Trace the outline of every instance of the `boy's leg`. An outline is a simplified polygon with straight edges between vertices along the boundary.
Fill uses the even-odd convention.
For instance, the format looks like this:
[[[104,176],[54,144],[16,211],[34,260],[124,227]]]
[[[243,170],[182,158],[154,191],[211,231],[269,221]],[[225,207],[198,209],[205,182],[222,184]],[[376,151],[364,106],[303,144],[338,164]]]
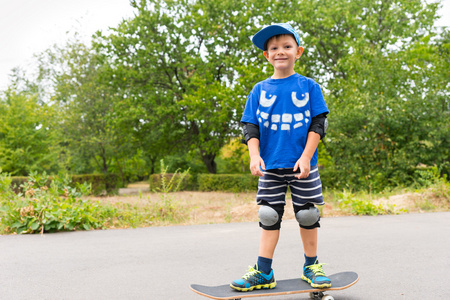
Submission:
[[[330,279],[326,276],[323,270],[322,266],[317,259],[318,230],[318,227],[309,229],[300,227],[300,233],[303,245],[305,257],[305,263],[303,269],[302,280],[308,282],[312,287],[317,288],[326,288],[331,287],[331,283]]]
[[[305,259],[305,264],[303,267],[302,279],[310,283],[313,288],[325,288],[331,286],[331,281],[326,276],[322,268],[317,259],[318,239],[318,229],[320,226],[320,215],[318,210],[314,205],[323,205],[322,186],[317,166],[312,167],[308,178],[300,180],[293,179],[290,183],[291,192],[294,205],[294,211],[300,226],[300,233],[303,244]]]
[[[249,267],[249,270],[241,279],[235,280],[230,284],[230,287],[239,291],[250,291],[254,289],[259,289],[274,288],[277,284],[274,277],[274,273],[271,267],[275,249],[279,239],[280,231],[280,224],[275,225],[276,229],[268,227],[268,228],[260,222],[260,226],[262,227],[261,234],[258,259],[256,265],[253,267]]]
[[[275,249],[279,239],[280,230],[268,230],[262,229],[261,234],[259,251],[259,255],[257,261],[257,266],[258,270],[263,272],[266,274],[270,274],[272,270],[272,263]]]
[[[331,283],[330,279],[326,276],[323,270],[322,266],[317,259],[317,250],[318,232],[318,228],[308,229],[300,228],[300,232],[303,244],[305,256],[305,263],[303,267],[302,279],[310,284],[313,288],[326,288],[331,287]]]
[[[305,256],[310,257],[317,257],[317,253],[318,233],[318,228],[310,229],[300,228],[300,233],[303,245],[304,251]]]
[[[259,211],[260,227],[262,228],[261,233],[259,249],[259,254],[257,264],[258,269],[266,274],[270,273],[272,269],[272,261],[274,254],[275,249],[277,245],[279,239],[281,224],[282,217],[284,213],[284,204],[280,205],[270,205],[270,203],[263,201],[260,207]]]
[[[264,257],[269,259],[273,259],[274,252],[279,239],[280,234],[280,230],[268,230],[262,229],[260,242],[259,251],[259,255],[260,257]]]
[[[258,259],[255,267],[249,267],[249,270],[241,279],[235,280],[230,284],[230,287],[239,291],[250,291],[254,289],[271,288],[275,287],[276,283],[271,266],[274,253],[279,237],[282,217],[284,212],[285,196],[287,188],[287,184],[284,180],[283,176],[278,176],[280,171],[276,170],[264,171],[264,176],[259,179],[257,202],[260,206],[259,213],[259,224],[262,229],[261,234]]]

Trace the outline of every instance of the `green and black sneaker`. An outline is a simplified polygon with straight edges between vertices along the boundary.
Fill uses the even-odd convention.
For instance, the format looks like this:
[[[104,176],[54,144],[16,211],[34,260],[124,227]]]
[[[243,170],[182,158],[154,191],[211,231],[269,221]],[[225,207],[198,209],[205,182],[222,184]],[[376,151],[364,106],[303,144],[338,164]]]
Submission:
[[[306,281],[307,282],[314,288],[327,288],[331,287],[331,282],[330,280],[325,274],[322,267],[324,265],[316,261],[315,264],[308,266],[304,267],[303,270],[302,280]]]

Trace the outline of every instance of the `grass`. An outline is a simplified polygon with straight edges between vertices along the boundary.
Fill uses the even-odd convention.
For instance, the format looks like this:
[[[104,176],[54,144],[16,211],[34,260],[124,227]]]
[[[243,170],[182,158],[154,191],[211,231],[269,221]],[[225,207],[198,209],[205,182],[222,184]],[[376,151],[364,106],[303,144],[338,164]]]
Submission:
[[[258,218],[258,208],[255,202],[256,193],[194,192],[183,191],[170,193],[140,192],[134,195],[128,195],[92,198],[119,210],[118,216],[123,215],[123,218],[118,217],[109,227],[114,228],[179,225],[209,224],[239,222],[256,222]],[[372,194],[360,192],[342,191],[324,191],[324,197],[326,204],[320,208],[323,217],[333,217],[355,215],[372,215],[391,214],[414,213],[440,211],[450,211],[450,191],[448,182],[417,190],[411,188],[407,189],[399,189],[377,194]],[[294,219],[290,195],[287,195],[287,208],[283,219]],[[145,184],[135,184],[128,187],[139,187],[146,188]],[[165,201],[169,196],[170,202]]]
[[[147,183],[136,183],[128,186],[136,193],[131,195],[122,195],[102,197],[82,197],[82,202],[90,203],[95,206],[95,211],[100,220],[105,220],[98,228],[129,228],[157,226],[209,224],[258,221],[258,207],[255,202],[256,192],[246,193],[204,192],[191,191],[173,192],[166,190],[161,190],[157,192],[150,192]],[[430,185],[426,188],[416,189],[411,188],[392,190],[377,194],[355,192],[348,190],[338,191],[324,190],[324,197],[326,204],[319,208],[323,217],[334,217],[354,215],[372,215],[450,211],[450,184],[444,180]],[[289,192],[287,197],[287,208],[284,215],[284,220],[295,219]],[[0,221],[0,234],[10,234],[14,232],[4,224]],[[10,212],[19,213],[19,210],[12,208]],[[30,203],[35,203],[35,199],[27,198]],[[67,198],[62,197],[58,203]]]

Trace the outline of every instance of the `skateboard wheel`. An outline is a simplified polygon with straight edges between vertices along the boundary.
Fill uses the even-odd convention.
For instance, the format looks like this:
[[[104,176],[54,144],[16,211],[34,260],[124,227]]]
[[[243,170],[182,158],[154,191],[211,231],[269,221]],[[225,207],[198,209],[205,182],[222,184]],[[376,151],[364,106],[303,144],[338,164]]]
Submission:
[[[310,292],[309,295],[310,299],[323,299],[321,298],[325,295],[321,292]]]
[[[324,295],[322,298],[322,300],[334,300],[334,298],[330,295]]]

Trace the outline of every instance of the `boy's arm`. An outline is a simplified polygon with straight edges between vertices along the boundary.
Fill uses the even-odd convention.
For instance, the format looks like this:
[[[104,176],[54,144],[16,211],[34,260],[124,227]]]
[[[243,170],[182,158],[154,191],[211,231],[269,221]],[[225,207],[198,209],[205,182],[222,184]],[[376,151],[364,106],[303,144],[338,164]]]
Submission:
[[[250,162],[250,168],[252,175],[261,177],[265,175],[261,172],[261,167],[264,171],[265,169],[265,165],[263,160],[260,156],[259,149],[260,140],[256,138],[251,138],[251,139],[247,141],[248,148],[251,161]]]
[[[244,122],[242,122],[244,138],[243,142],[248,145],[249,155],[251,159],[250,164],[250,168],[252,175],[258,176],[262,177],[264,175],[261,171],[261,166],[264,171],[265,169],[265,165],[263,159],[260,157],[259,148],[260,143],[259,138],[260,138],[259,127],[255,124]]]
[[[303,153],[300,158],[296,163],[293,170],[295,173],[300,168],[300,173],[294,177],[299,179],[308,178],[309,174],[311,166],[310,167],[310,162],[319,144],[321,137],[319,134],[313,131],[308,132],[307,142]]]

